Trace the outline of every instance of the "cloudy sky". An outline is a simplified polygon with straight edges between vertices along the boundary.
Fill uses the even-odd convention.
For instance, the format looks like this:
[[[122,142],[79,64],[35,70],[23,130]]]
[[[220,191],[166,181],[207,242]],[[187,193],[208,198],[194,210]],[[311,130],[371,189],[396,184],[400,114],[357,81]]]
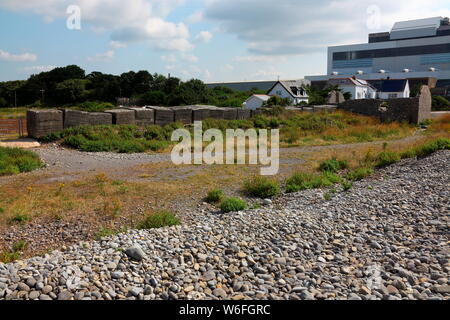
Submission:
[[[0,81],[26,78],[31,74],[70,64],[80,65],[88,72],[95,71],[117,74],[131,70],[146,70],[165,74],[169,73],[183,79],[198,78],[208,82],[255,80],[292,79],[326,72],[326,47],[332,45],[365,43],[369,32],[389,31],[395,21],[438,16],[450,16],[450,6],[448,0],[375,0],[371,1],[337,0],[333,1],[319,0],[85,0],[0,0]]]

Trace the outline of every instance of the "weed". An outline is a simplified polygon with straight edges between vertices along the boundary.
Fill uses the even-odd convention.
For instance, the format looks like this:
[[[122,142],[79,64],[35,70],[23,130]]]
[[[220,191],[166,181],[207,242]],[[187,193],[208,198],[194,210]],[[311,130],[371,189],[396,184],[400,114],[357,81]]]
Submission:
[[[336,158],[332,158],[332,159],[322,162],[319,167],[319,171],[324,172],[330,172],[335,173],[341,170],[348,168],[348,162],[345,160],[337,160]]]
[[[162,227],[178,225],[181,223],[180,219],[174,214],[170,212],[164,211],[159,211],[161,212],[156,212],[151,214],[138,224],[137,227],[139,229],[145,229],[162,228]]]
[[[263,199],[268,198],[274,197],[280,193],[280,187],[278,182],[271,180],[266,177],[256,176],[246,181],[245,180],[243,191],[248,195],[258,197]]]
[[[22,214],[18,213],[16,214],[8,220],[10,222],[8,223],[14,224],[12,223],[24,224],[30,221],[31,221],[31,216],[30,216],[26,214]]]
[[[205,199],[206,202],[212,204],[221,202],[224,196],[224,194],[222,190],[218,189],[215,189],[209,192],[208,193]]]
[[[18,174],[24,172],[29,172],[41,168],[43,165],[38,155],[30,151],[24,150],[18,148],[0,147],[0,176],[7,175],[11,175]]]
[[[370,175],[374,172],[372,168],[365,167],[361,167],[347,173],[346,177],[348,180],[355,181],[359,181]]]
[[[343,183],[342,181],[342,186],[344,191],[348,191],[349,190],[353,187],[353,183],[348,181],[344,181]]]
[[[220,209],[221,207],[222,212],[226,213],[231,212],[236,212],[244,210],[247,208],[247,204],[244,200],[237,198],[226,198],[221,204]]]

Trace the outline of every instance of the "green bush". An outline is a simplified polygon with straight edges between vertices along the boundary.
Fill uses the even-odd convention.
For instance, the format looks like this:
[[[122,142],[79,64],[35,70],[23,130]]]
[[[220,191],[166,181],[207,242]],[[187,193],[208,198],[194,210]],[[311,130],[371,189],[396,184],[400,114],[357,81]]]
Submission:
[[[241,211],[246,209],[247,208],[247,204],[244,200],[237,198],[227,198],[222,202],[220,207],[221,209],[224,213]]]
[[[29,215],[25,214],[16,214],[7,221],[12,224],[14,223],[23,224],[24,224],[30,221],[31,221],[31,217]]]
[[[257,176],[253,178],[245,181],[244,186],[244,192],[248,195],[258,197],[263,199],[268,198],[274,197],[280,193],[280,187],[278,182],[271,180],[266,177],[261,176]]]
[[[395,163],[401,160],[401,157],[399,153],[387,151],[386,151],[379,153],[376,159],[376,167],[384,167]]]
[[[112,103],[104,102],[93,101],[90,101],[82,103],[75,107],[75,109],[82,111],[91,112],[103,112],[107,110],[114,109],[115,107]]]
[[[286,192],[290,193],[299,191],[303,190],[321,188],[330,186],[334,184],[342,181],[342,179],[337,175],[333,173],[329,172],[325,172],[321,174],[301,173],[296,173],[286,181]]]
[[[353,187],[353,183],[348,181],[344,181],[343,183],[342,181],[342,186],[344,190],[344,191],[348,191],[349,190]]]
[[[322,162],[319,167],[319,171],[324,172],[330,172],[335,173],[341,170],[348,168],[348,162],[344,160],[337,160],[336,158],[332,158],[332,159]]]
[[[374,172],[372,168],[365,167],[361,167],[347,173],[346,177],[348,180],[355,181],[359,181],[370,175]]]
[[[212,204],[221,202],[224,196],[224,194],[222,190],[218,189],[214,189],[214,190],[208,192],[208,193],[205,199],[206,202]]]
[[[450,139],[446,138],[439,138],[434,140],[433,140],[426,143],[420,146],[406,151],[401,154],[402,159],[403,158],[409,158],[417,156],[418,157],[424,157],[429,155],[440,150],[450,150]]]
[[[41,168],[43,165],[38,155],[30,151],[24,150],[18,148],[0,147],[0,176],[5,175],[10,175],[17,174],[23,172],[29,172]]]
[[[152,214],[147,217],[137,225],[138,230],[139,229],[145,229],[162,228],[162,227],[178,225],[181,223],[179,218],[174,214],[170,212],[164,211],[160,211],[162,212],[156,212]]]

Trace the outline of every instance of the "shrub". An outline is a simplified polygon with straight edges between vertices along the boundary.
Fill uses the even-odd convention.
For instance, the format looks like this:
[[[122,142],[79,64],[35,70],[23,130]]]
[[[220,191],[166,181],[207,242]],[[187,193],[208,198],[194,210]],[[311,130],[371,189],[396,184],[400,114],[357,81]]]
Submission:
[[[18,148],[0,147],[0,176],[4,175],[8,175],[17,174],[23,172],[29,172],[41,168],[43,165],[38,155],[30,151],[24,150]]]
[[[30,221],[31,221],[31,217],[29,215],[25,214],[20,214],[18,213],[9,219],[9,223],[15,223],[24,224]]]
[[[361,167],[347,173],[346,177],[348,180],[355,181],[359,181],[372,174],[373,174],[373,169],[371,168],[365,167]]]
[[[27,244],[25,241],[21,240],[20,241],[13,243],[10,251],[6,251],[0,252],[0,262],[6,263],[10,263],[13,262],[21,257],[21,251],[22,251],[26,248]]]
[[[140,222],[137,226],[138,229],[145,229],[162,228],[162,227],[178,225],[180,224],[180,219],[174,214],[170,212],[164,211],[160,211],[162,212],[157,212],[153,213],[145,218],[144,220]]]
[[[268,198],[274,197],[280,193],[280,187],[278,183],[265,177],[257,176],[244,182],[244,192],[248,195],[258,197],[263,199]]]
[[[438,138],[438,139],[430,141],[422,145],[411,150],[407,151],[402,154],[402,158],[406,157],[407,154],[409,158],[411,154],[412,155],[420,157],[424,157],[429,155],[440,150],[450,150],[450,139],[446,138]]]
[[[221,209],[224,213],[241,211],[246,209],[247,208],[247,204],[244,200],[237,198],[227,198],[222,202],[220,207]]]
[[[112,236],[118,233],[114,230],[106,228],[100,228],[98,232],[95,234],[94,238],[97,240],[99,240],[103,238]]]
[[[348,191],[349,190],[353,187],[353,183],[348,181],[344,181],[342,184],[342,186],[344,190],[344,191]]]
[[[326,172],[330,172],[335,173],[341,170],[348,168],[348,162],[344,160],[337,160],[336,158],[332,158],[332,159],[322,162],[319,167],[319,171]]]
[[[326,172],[319,175],[315,174],[307,173],[296,173],[286,181],[286,192],[290,193],[308,189],[312,189],[326,187],[330,186],[343,180],[337,175],[330,172]]]
[[[205,199],[206,202],[212,204],[221,202],[224,196],[224,194],[222,190],[218,189],[215,189],[209,192],[208,193]]]
[[[395,163],[401,160],[401,157],[399,153],[393,152],[386,151],[379,153],[376,159],[376,167],[384,167]]]
[[[114,109],[115,107],[113,104],[106,102],[90,101],[79,104],[75,109],[82,111],[91,112],[103,112],[109,109]]]

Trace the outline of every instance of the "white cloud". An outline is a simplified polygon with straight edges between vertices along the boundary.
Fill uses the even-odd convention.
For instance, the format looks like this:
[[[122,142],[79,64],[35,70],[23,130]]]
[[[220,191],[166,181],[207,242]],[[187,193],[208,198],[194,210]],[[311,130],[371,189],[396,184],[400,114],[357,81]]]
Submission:
[[[431,2],[424,0],[401,0],[393,1],[389,0],[365,1],[342,0],[338,1],[323,0],[309,1],[287,0],[277,0],[275,4],[273,0],[211,0],[206,3],[204,14],[205,19],[218,22],[221,31],[235,35],[246,44],[250,55],[280,55],[285,56],[319,52],[323,52],[327,46],[348,43],[355,41],[366,42],[368,33],[384,30],[388,31],[396,21],[436,16],[449,16],[448,0],[436,0]],[[366,10],[375,3],[380,9],[380,30],[368,30],[367,23],[371,17]]]
[[[157,48],[162,49],[184,51],[190,50],[194,47],[189,42],[189,31],[185,24],[170,22],[166,18],[176,7],[182,4],[185,0],[129,0],[125,1],[119,0],[31,0],[25,1],[1,0],[0,7],[20,12],[29,12],[42,16],[45,21],[50,21],[67,18],[66,9],[69,5],[78,5],[81,9],[81,20],[83,26],[87,25],[97,32],[110,32],[113,47],[119,43],[124,44],[135,41],[149,41]]]
[[[227,64],[223,65],[220,69],[222,72],[226,72],[233,71],[235,69],[233,65]]]
[[[287,57],[285,56],[270,56],[264,55],[252,55],[248,56],[238,56],[233,59],[236,62],[258,63],[261,62],[268,63],[279,62],[283,62],[287,61]]]
[[[1,50],[0,51],[0,61],[17,62],[36,61],[38,57],[34,54],[28,53],[18,54],[14,54]]]
[[[199,60],[197,56],[189,54],[183,53],[181,55],[181,59],[184,61],[192,63],[197,63]]]
[[[115,49],[124,48],[128,46],[126,44],[119,41],[110,41],[110,46]]]
[[[176,57],[172,54],[168,55],[164,55],[160,57],[163,62],[174,63],[178,62],[177,61]]]
[[[204,18],[203,13],[203,11],[198,11],[196,12],[195,12],[189,16],[188,17],[185,21],[189,24],[194,24],[202,22]]]
[[[109,50],[105,52],[94,55],[96,56],[88,57],[88,61],[94,62],[92,61],[108,62],[112,60],[115,54],[114,50]]]
[[[197,42],[202,43],[208,43],[213,37],[212,33],[208,31],[202,31],[198,34],[197,34],[194,40]]]
[[[23,70],[24,71],[26,72],[37,73],[50,71],[56,68],[57,68],[57,66],[49,65],[47,66],[34,66],[24,67]]]

